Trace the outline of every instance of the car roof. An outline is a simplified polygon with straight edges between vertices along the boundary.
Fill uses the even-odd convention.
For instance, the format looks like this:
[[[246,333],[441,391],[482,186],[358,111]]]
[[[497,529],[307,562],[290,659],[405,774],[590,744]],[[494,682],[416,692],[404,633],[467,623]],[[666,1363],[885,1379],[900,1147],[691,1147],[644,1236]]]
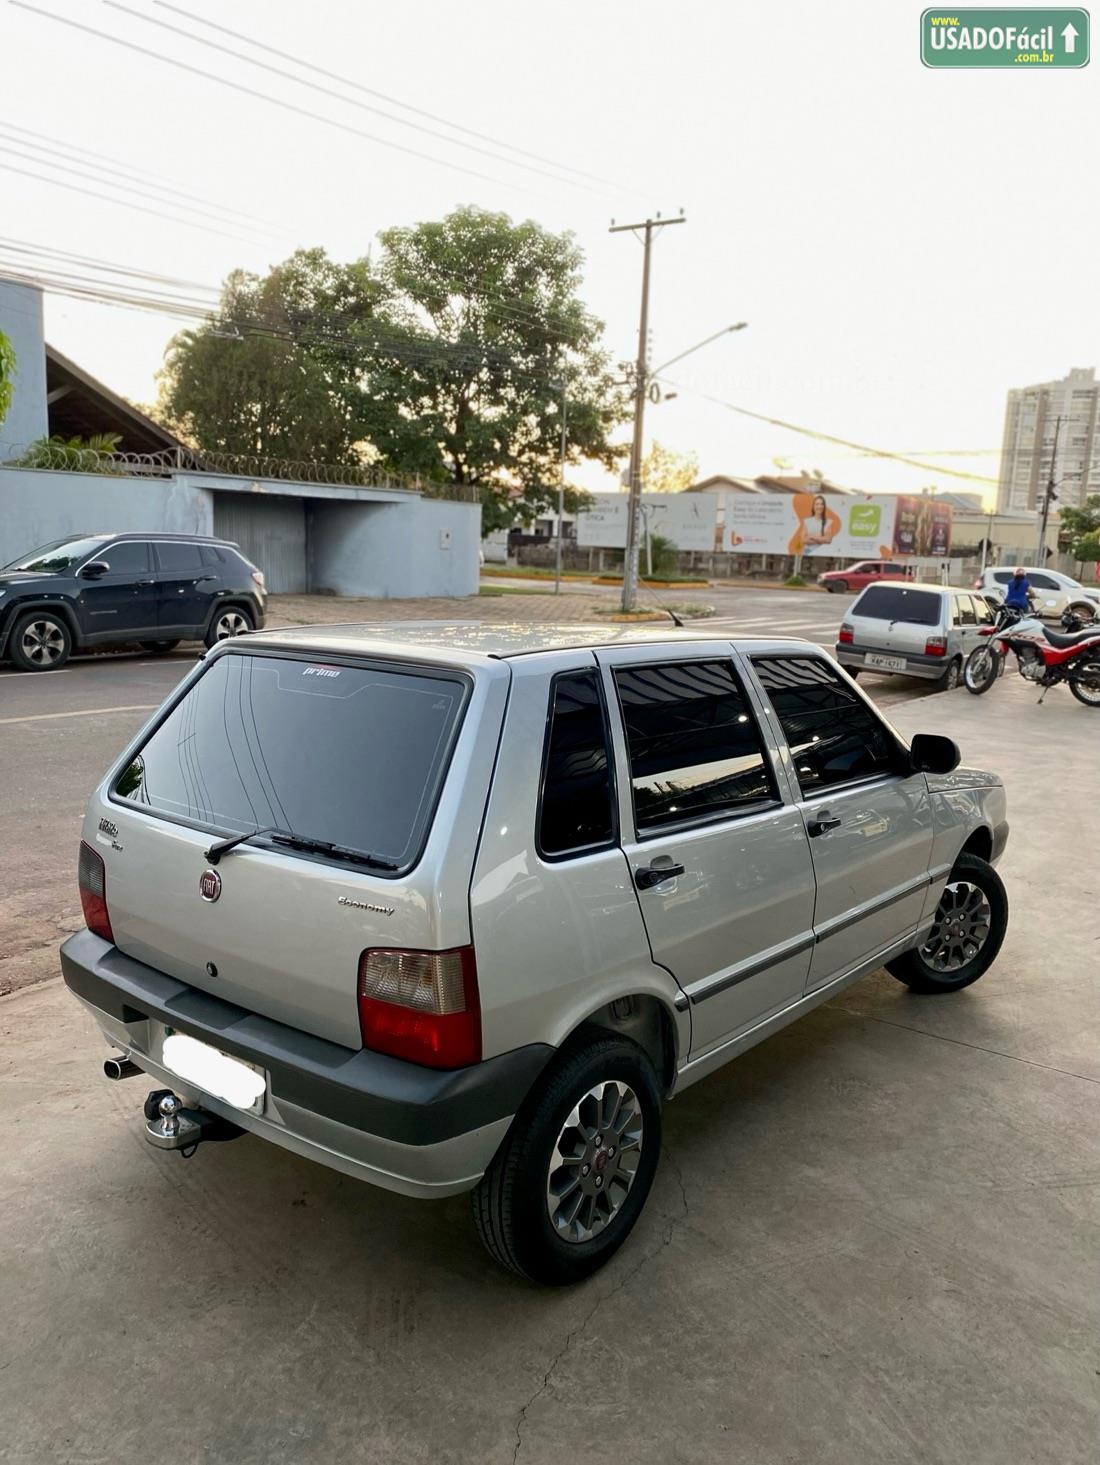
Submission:
[[[87,537],[113,541],[167,541],[214,545],[235,548],[239,548],[238,543],[221,537],[192,534],[170,533],[152,530],[144,532],[99,533]]]
[[[761,647],[778,642],[802,646],[810,645],[799,638],[738,636],[735,627],[722,630],[682,630],[671,624],[636,626],[557,624],[490,625],[472,621],[412,621],[408,622],[321,624],[274,629],[250,634],[245,641],[226,643],[242,650],[261,640],[266,644],[355,655],[374,650],[400,648],[463,653],[473,657],[500,660],[544,652],[685,643],[741,644],[750,642]]]
[[[916,590],[940,593],[971,593],[969,587],[945,585],[930,582],[906,581],[874,583],[865,587],[860,593],[860,599],[872,592],[899,590],[908,591]]]

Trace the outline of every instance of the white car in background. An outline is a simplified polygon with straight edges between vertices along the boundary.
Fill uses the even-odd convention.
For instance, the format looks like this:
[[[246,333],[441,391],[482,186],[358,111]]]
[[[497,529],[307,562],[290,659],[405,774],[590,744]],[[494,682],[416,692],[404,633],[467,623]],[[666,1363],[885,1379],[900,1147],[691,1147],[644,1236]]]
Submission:
[[[1030,587],[1035,593],[1035,610],[1040,617],[1059,618],[1068,608],[1084,618],[1100,616],[1100,585],[1094,588],[1086,587],[1061,572],[1024,566]],[[986,569],[974,583],[974,589],[979,591],[990,601],[998,604],[1003,600],[1006,588],[1013,578],[1015,566]]]

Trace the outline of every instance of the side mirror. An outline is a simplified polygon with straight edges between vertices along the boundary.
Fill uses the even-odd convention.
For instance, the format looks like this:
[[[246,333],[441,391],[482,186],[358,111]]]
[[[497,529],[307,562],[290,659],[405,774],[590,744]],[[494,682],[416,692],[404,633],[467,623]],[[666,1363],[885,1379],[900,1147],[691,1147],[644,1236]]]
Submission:
[[[96,579],[109,572],[110,567],[108,562],[100,560],[93,560],[84,565],[80,572],[80,578]]]
[[[936,774],[947,774],[957,768],[961,760],[961,752],[954,740],[945,736],[930,734],[916,734],[911,741],[910,752],[912,768],[916,773],[921,771]]]

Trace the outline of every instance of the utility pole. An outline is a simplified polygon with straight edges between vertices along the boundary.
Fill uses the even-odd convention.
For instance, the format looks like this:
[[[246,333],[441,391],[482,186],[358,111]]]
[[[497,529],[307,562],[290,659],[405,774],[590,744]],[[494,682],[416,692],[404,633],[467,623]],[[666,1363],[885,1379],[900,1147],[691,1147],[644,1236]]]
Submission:
[[[1058,442],[1062,420],[1059,414],[1056,422],[1049,473],[1042,506],[1039,545],[1035,564],[1041,569],[1045,564],[1047,527],[1051,504],[1057,500],[1055,473]]]
[[[629,475],[630,479],[621,609],[627,613],[634,609],[637,589],[639,550],[638,524],[641,489],[641,466],[643,450],[644,413],[648,387],[648,360],[647,351],[651,250],[654,233],[669,225],[686,223],[683,212],[678,216],[668,219],[650,218],[638,223],[611,226],[610,233],[644,231],[644,256],[637,359],[634,384],[634,418]]]
[[[560,463],[557,508],[557,536],[555,570],[555,594],[560,594],[562,567],[562,547],[564,500],[567,444],[567,383],[563,372],[561,386],[561,432]]]

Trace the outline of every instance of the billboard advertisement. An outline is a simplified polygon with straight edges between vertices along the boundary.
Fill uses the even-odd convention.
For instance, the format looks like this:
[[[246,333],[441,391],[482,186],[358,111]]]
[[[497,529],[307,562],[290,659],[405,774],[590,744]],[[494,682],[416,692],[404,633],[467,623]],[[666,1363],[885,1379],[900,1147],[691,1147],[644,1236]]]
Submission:
[[[640,503],[640,537],[647,532],[669,540],[682,550],[714,551],[715,546],[718,498],[715,494],[664,493],[642,493]],[[628,517],[629,494],[625,493],[594,493],[589,508],[577,516],[577,541],[580,546],[606,548],[625,548]]]
[[[792,555],[858,559],[902,556],[947,557],[951,539],[951,507],[930,498],[891,495],[853,496],[805,492],[793,494],[726,494],[722,548],[733,553]]]

